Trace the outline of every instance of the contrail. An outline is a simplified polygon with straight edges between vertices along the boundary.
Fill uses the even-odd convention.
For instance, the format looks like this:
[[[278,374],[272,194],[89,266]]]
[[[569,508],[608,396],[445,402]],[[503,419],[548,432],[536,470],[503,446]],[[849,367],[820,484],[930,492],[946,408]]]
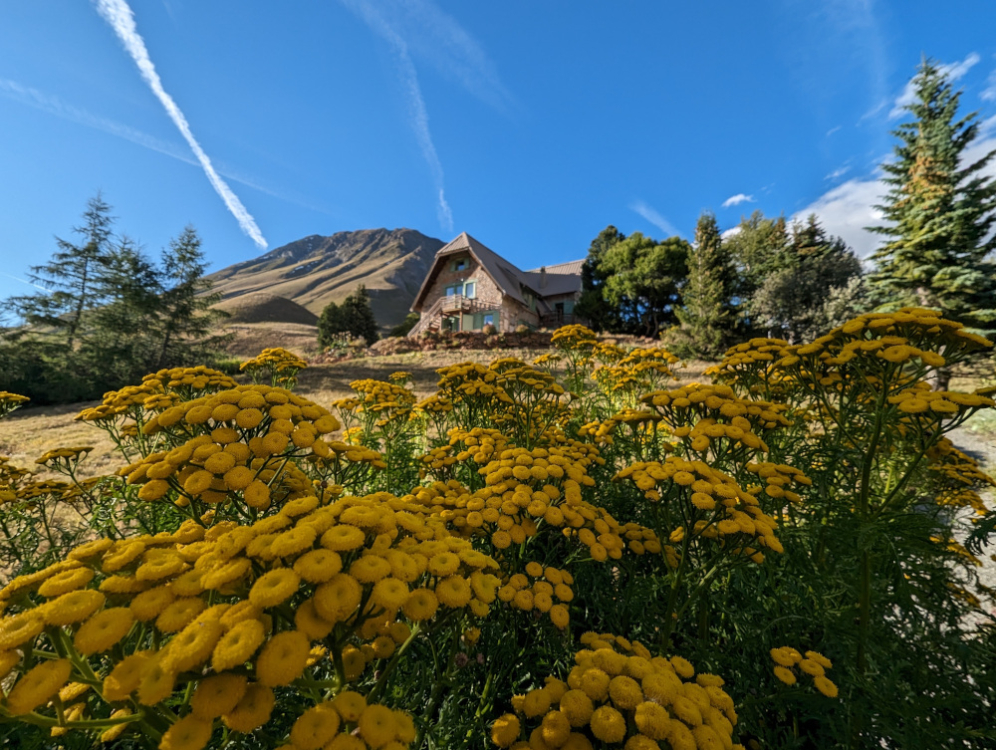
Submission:
[[[629,208],[638,214],[647,221],[655,226],[667,235],[672,236],[678,235],[676,228],[662,215],[658,211],[641,200],[637,200]]]
[[[253,218],[222,178],[217,173],[208,157],[194,137],[184,115],[171,97],[164,89],[160,78],[150,58],[142,37],[138,34],[132,10],[125,0],[95,0],[97,11],[112,28],[136,64],[142,77],[163,106],[197,158],[208,179],[244,232],[262,249],[267,248],[267,243]]]
[[[411,114],[411,124],[424,157],[429,165],[438,194],[439,205],[437,210],[440,223],[447,232],[453,232],[453,219],[451,210],[445,198],[443,169],[431,136],[428,114],[418,80],[416,71],[406,42],[366,0],[341,0],[355,14],[360,16],[369,27],[391,45],[398,56],[399,72],[408,95]]]
[[[36,288],[45,292],[50,292],[51,290],[45,287],[40,285],[12,275],[7,273],[3,273],[3,275],[9,278],[19,282]]]

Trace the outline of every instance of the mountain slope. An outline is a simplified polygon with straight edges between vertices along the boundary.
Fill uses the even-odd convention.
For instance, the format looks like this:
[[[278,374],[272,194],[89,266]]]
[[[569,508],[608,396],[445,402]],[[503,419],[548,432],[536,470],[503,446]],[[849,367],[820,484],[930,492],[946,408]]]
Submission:
[[[362,283],[370,293],[372,307],[379,325],[386,327],[396,325],[404,319],[436,252],[445,243],[410,229],[374,229],[337,233],[328,237],[312,235],[275,249],[257,258],[230,266],[210,275],[214,291],[221,293],[225,302],[244,295],[262,293],[290,299],[318,316],[330,301],[340,302]]]

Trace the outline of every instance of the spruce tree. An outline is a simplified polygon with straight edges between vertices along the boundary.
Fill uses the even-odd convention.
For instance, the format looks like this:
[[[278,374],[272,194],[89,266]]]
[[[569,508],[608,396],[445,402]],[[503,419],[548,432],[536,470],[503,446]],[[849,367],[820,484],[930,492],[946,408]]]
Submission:
[[[731,297],[732,287],[732,269],[724,251],[721,234],[714,214],[705,211],[700,217],[696,227],[694,247],[688,257],[688,278],[682,290],[683,305],[675,311],[681,324],[683,338],[687,341],[686,348],[693,356],[709,358],[722,354],[734,325],[734,314]]]
[[[877,267],[869,280],[879,302],[894,306],[915,305],[939,309],[944,315],[974,327],[992,330],[996,317],[996,263],[988,256],[996,247],[996,237],[991,233],[996,215],[996,181],[982,172],[996,154],[994,150],[973,161],[965,161],[966,151],[980,133],[975,112],[958,119],[960,92],[955,91],[945,72],[932,61],[924,59],[913,81],[915,100],[905,108],[914,118],[892,132],[900,141],[895,147],[896,161],[882,165],[889,190],[880,208],[889,225],[869,228],[888,239],[872,257]]]
[[[379,339],[379,328],[372,310],[369,294],[362,283],[354,292],[345,299],[341,307],[342,316],[348,331],[352,336],[364,339],[369,347]]]

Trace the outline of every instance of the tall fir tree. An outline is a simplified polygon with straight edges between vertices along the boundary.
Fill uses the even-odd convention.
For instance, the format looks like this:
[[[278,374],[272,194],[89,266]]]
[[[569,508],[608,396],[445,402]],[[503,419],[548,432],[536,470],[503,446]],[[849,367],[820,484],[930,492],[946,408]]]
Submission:
[[[318,342],[320,347],[331,346],[334,342],[336,335],[344,333],[356,338],[362,338],[369,346],[379,339],[379,329],[371,307],[369,294],[364,285],[360,285],[339,304],[332,301],[323,309],[318,322]]]
[[[681,324],[681,338],[688,353],[701,358],[712,358],[722,354],[728,343],[735,324],[735,313],[732,302],[733,274],[731,265],[723,247],[722,237],[714,214],[705,211],[700,217],[696,226],[694,247],[688,257],[688,278],[682,290],[682,306],[675,311]]]
[[[211,291],[211,283],[204,276],[207,269],[201,240],[195,228],[188,224],[177,238],[171,240],[169,246],[163,251],[158,285],[160,290],[156,322],[158,343],[154,365],[156,369],[180,364],[183,357],[191,355],[191,346],[210,348],[220,342],[211,337],[211,331],[219,319],[227,315],[211,308],[220,300],[220,295]]]
[[[961,92],[955,91],[946,73],[934,62],[925,58],[912,82],[914,101],[905,107],[913,118],[892,132],[900,140],[895,148],[896,160],[882,165],[889,190],[879,208],[889,224],[870,228],[888,239],[872,257],[877,266],[869,281],[879,303],[894,305],[916,305],[940,309],[944,315],[974,327],[992,330],[996,325],[996,263],[989,255],[996,247],[996,237],[992,232],[996,214],[996,181],[982,172],[996,155],[995,150],[968,161],[968,150],[980,133],[975,112],[959,119],[958,111]]]
[[[4,307],[18,320],[31,326],[40,326],[62,330],[65,335],[64,344],[70,352],[77,344],[85,314],[103,302],[98,292],[98,280],[110,258],[113,219],[110,214],[111,208],[98,193],[88,201],[83,217],[83,224],[74,228],[74,232],[83,238],[79,245],[56,237],[57,249],[47,264],[32,267],[28,278],[35,286],[48,290],[47,293],[11,297],[6,301]]]

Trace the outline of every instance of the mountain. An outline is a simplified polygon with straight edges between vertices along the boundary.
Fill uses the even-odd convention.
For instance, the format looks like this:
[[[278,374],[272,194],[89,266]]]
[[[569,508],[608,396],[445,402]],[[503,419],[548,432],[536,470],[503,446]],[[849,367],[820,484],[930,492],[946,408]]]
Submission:
[[[330,236],[311,235],[272,250],[257,258],[232,265],[208,276],[214,290],[223,296],[222,307],[239,308],[238,297],[264,294],[288,299],[317,316],[330,301],[340,302],[362,283],[370,293],[372,307],[378,324],[386,329],[403,321],[442,241],[409,229],[371,229],[337,233]]]

